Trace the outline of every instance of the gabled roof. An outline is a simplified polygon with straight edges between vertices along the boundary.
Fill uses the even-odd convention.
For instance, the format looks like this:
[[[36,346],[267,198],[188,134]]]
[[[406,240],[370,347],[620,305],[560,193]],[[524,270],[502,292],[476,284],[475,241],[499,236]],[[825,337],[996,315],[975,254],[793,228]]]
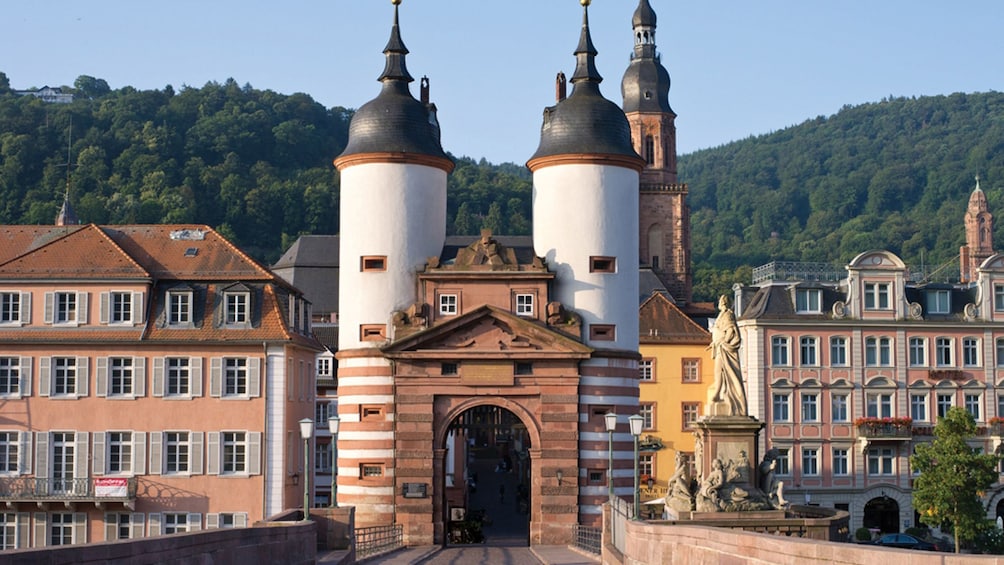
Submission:
[[[394,342],[382,349],[389,358],[442,358],[447,355],[451,358],[497,358],[501,357],[583,359],[589,358],[593,349],[542,324],[533,320],[516,316],[505,310],[487,305],[483,305],[466,314]]]
[[[90,279],[149,279],[149,273],[95,225],[91,224],[48,241],[0,265],[0,277],[11,279],[40,279],[64,278],[73,280]],[[23,238],[20,243],[28,243]]]
[[[690,344],[705,344],[710,343],[711,336],[707,330],[695,322],[676,306],[668,296],[662,293],[655,292],[640,306],[640,340],[642,344],[661,343]]]
[[[5,263],[23,254],[38,248],[52,241],[68,234],[85,228],[87,226],[55,226],[13,225],[3,227],[0,231],[0,264]]]
[[[297,267],[305,268],[310,267],[339,268],[339,235],[300,235],[272,267],[274,269]]]

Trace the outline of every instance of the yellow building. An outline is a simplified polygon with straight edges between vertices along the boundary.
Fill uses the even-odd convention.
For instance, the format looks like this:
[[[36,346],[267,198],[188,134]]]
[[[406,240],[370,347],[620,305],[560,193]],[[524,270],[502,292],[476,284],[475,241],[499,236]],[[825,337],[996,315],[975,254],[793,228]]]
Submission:
[[[640,413],[645,419],[645,426],[641,438],[641,451],[639,457],[639,471],[641,475],[641,501],[664,497],[668,480],[675,470],[675,460],[678,450],[692,456],[694,447],[693,424],[703,413],[707,389],[712,377],[713,367],[709,349],[710,333],[675,305],[665,293],[656,292],[640,305],[640,351],[642,358],[640,365]]]

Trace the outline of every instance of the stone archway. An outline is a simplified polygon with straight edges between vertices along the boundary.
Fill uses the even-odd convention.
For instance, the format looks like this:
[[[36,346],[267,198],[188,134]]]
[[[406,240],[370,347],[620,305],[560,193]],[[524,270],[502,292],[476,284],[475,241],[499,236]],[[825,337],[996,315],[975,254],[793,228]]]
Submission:
[[[434,470],[438,493],[434,500],[435,542],[444,545],[481,542],[482,535],[490,545],[515,546],[529,546],[531,517],[539,515],[540,496],[534,496],[535,472],[532,461],[539,452],[540,433],[530,413],[517,403],[503,397],[478,397],[460,401],[444,413],[436,415],[434,426],[435,450]]]
[[[877,529],[882,533],[894,533],[900,531],[900,505],[895,499],[887,496],[881,496],[871,499],[865,504],[862,521],[863,526],[873,530]]]

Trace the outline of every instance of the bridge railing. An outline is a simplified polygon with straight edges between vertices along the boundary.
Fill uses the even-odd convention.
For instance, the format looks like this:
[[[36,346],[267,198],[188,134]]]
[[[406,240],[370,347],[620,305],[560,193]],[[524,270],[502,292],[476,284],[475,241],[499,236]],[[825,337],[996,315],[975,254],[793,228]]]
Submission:
[[[403,547],[403,524],[377,526],[355,529],[356,559],[361,559],[395,550]]]

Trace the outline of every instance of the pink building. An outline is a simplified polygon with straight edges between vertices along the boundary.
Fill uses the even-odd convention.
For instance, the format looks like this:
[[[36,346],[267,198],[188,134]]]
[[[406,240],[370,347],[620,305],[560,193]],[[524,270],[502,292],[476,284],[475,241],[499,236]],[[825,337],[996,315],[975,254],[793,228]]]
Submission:
[[[310,330],[310,307],[301,294],[206,226],[82,226],[4,226],[0,228],[0,497],[0,549],[84,543],[221,527],[240,527],[303,503],[304,449],[297,422],[314,416],[314,358],[319,348]]]

